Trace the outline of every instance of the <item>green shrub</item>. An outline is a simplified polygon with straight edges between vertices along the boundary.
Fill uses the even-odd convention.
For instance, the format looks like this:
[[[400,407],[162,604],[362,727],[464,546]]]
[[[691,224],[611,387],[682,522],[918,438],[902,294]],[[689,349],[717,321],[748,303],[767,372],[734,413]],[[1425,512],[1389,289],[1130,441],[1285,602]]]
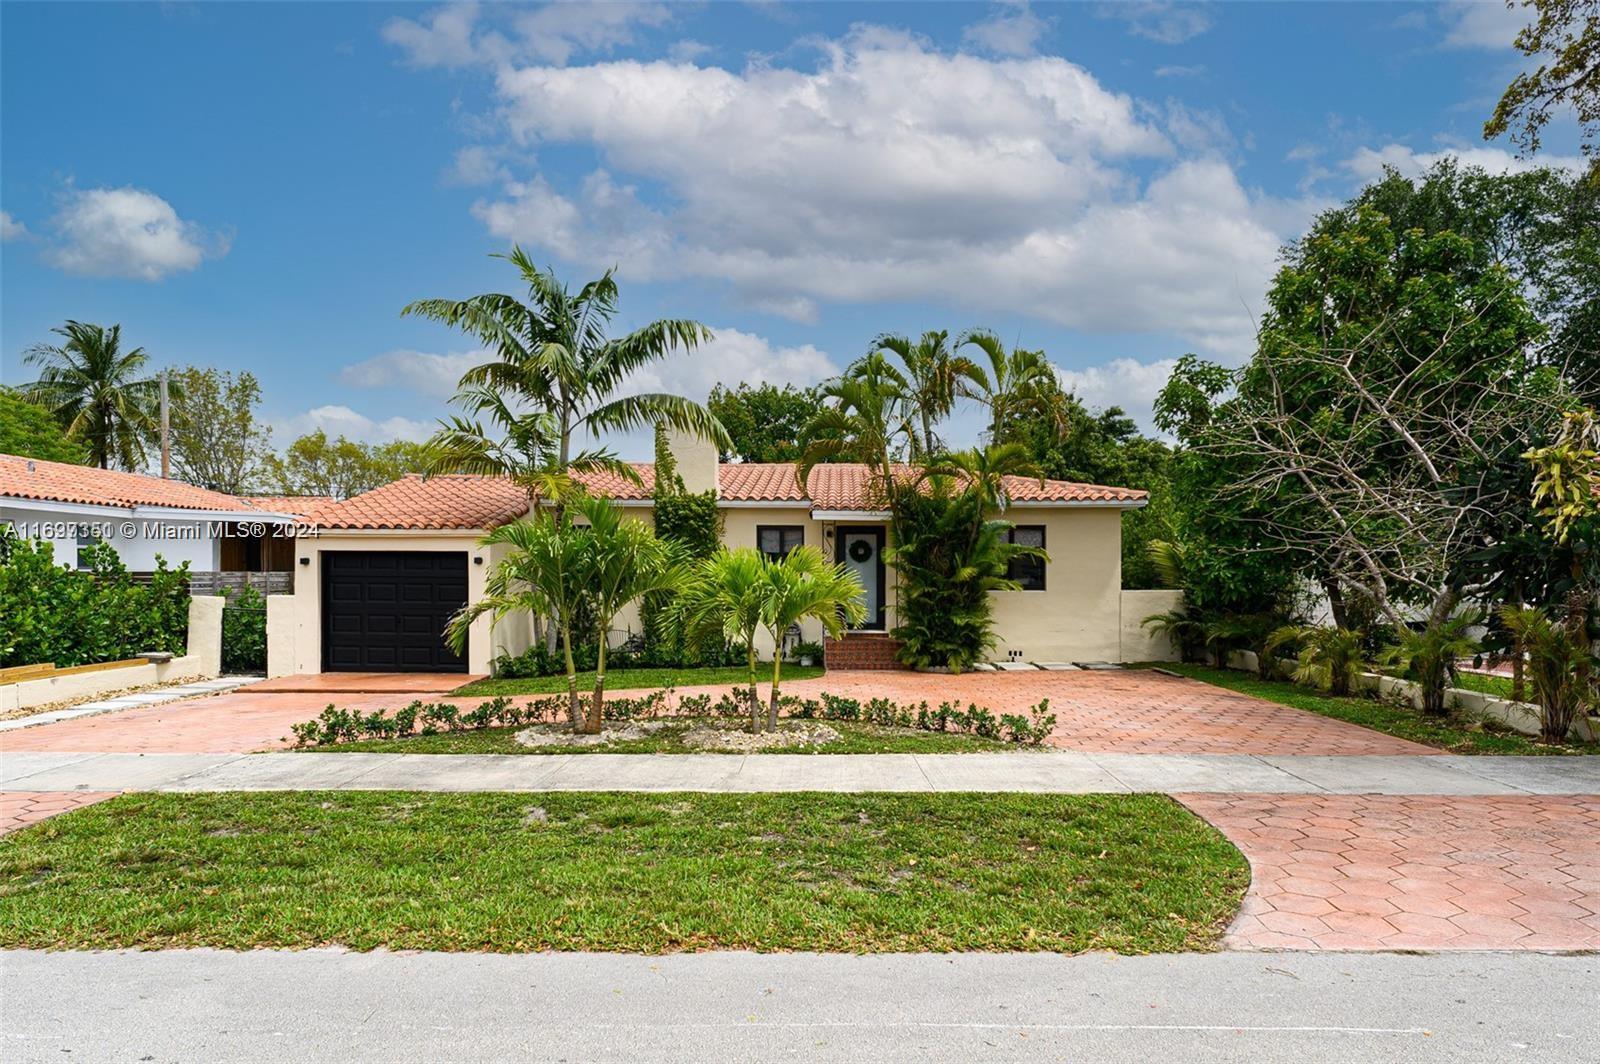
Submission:
[[[64,667],[125,659],[143,651],[162,651],[180,655],[186,651],[189,597],[187,564],[171,570],[161,559],[148,584],[135,584],[113,548],[101,542],[85,549],[86,568],[73,570],[55,564],[50,543],[10,539],[0,557],[0,667],[49,663]]]
[[[266,667],[266,603],[264,597],[255,588],[247,586],[227,593],[222,622],[222,669],[228,673],[262,673]]]

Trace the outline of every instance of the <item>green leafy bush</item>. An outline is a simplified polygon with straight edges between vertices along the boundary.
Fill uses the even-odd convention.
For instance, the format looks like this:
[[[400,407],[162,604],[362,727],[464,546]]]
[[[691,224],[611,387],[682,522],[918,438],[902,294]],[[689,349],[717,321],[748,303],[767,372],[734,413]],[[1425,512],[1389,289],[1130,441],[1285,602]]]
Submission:
[[[266,600],[255,588],[247,586],[227,593],[222,620],[222,669],[229,673],[260,673],[266,669]]]
[[[10,539],[0,553],[0,667],[49,663],[63,667],[120,660],[148,650],[181,654],[186,651],[189,596],[187,564],[171,570],[161,559],[148,584],[135,584],[114,549],[102,543],[84,549],[86,568],[73,570],[55,564],[49,543]]]

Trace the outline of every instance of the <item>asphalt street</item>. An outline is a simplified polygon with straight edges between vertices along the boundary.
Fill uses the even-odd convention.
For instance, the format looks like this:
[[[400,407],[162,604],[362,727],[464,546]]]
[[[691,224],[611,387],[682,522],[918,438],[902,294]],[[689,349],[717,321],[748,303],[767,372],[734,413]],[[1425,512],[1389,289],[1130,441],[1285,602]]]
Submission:
[[[652,1061],[861,1060],[1296,1061],[1593,1061],[1600,994],[1600,956],[1523,953],[1436,954],[1240,953],[1135,957],[1022,954],[844,955],[714,953],[652,957],[609,954],[481,955],[196,950],[148,952],[11,952],[0,954],[0,1058],[9,1061],[236,1061],[647,1060]]]

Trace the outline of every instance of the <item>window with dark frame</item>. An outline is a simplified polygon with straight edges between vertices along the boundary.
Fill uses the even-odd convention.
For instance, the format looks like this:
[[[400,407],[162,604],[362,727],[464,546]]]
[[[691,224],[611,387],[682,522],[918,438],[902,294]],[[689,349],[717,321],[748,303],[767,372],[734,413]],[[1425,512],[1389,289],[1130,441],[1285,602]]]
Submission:
[[[788,526],[758,525],[756,531],[758,549],[772,561],[780,560],[792,551],[804,544],[804,526]]]
[[[1045,559],[1037,557],[1019,557],[1011,560],[1008,565],[1007,577],[1017,583],[1023,591],[1042,591],[1046,589],[1045,572]],[[1017,525],[1008,532],[1008,540],[1015,545],[1042,549],[1046,547],[1044,526],[1030,525]]]

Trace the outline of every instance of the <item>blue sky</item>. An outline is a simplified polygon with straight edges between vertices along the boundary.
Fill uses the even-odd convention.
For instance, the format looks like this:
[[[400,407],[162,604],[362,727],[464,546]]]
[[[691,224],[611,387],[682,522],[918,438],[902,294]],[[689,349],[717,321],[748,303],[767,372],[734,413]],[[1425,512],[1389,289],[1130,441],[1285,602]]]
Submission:
[[[640,382],[702,396],[716,380],[813,381],[861,353],[876,332],[983,327],[1048,352],[1089,403],[1120,403],[1142,418],[1173,357],[1192,350],[1233,363],[1244,358],[1276,251],[1319,208],[1348,195],[1387,161],[1410,171],[1451,150],[1493,167],[1516,165],[1503,145],[1484,145],[1480,125],[1519,62],[1508,46],[1520,19],[1497,4],[669,4],[517,6],[345,4],[1,4],[0,11],[0,381],[28,380],[20,352],[66,318],[118,323],[161,364],[208,364],[257,374],[279,446],[313,426],[370,440],[426,434],[474,346],[466,337],[397,314],[408,300],[507,288],[510,268],[486,256],[518,241],[575,283],[618,265],[625,326],[663,315],[697,317],[719,333],[713,346]],[[1571,157],[1574,130],[1557,124],[1544,149],[1551,162]]]

